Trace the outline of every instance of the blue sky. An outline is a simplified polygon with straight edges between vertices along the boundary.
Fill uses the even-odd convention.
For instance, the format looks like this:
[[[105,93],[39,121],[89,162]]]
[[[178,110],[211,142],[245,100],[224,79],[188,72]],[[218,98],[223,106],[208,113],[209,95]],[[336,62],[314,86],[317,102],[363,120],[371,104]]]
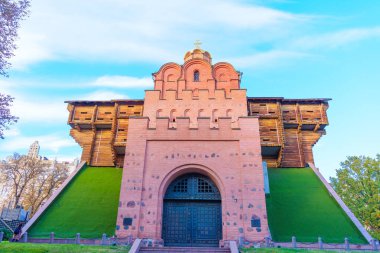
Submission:
[[[327,133],[316,145],[314,149],[316,164],[326,177],[333,176],[340,163],[349,155],[364,155],[373,156],[380,151],[379,117],[380,77],[380,4],[370,0],[364,1],[314,0],[304,1],[291,0],[247,1],[196,0],[188,1],[133,1],[123,0],[61,1],[33,0],[30,17],[23,22],[19,35],[18,46],[9,78],[0,77],[0,92],[13,95],[16,99],[12,111],[21,119],[6,132],[6,140],[0,140],[0,159],[15,152],[26,153],[29,146],[34,140],[39,140],[41,145],[40,155],[61,159],[71,159],[80,156],[81,149],[69,135],[69,128],[66,123],[68,114],[64,100],[79,99],[143,98],[145,89],[152,89],[151,73],[157,71],[162,64],[171,61],[182,63],[185,52],[193,48],[193,43],[197,38],[203,42],[202,47],[212,54],[213,62],[228,61],[243,73],[242,86],[248,89],[248,96],[282,96],[288,98],[332,98],[328,112],[330,124],[327,128]]]

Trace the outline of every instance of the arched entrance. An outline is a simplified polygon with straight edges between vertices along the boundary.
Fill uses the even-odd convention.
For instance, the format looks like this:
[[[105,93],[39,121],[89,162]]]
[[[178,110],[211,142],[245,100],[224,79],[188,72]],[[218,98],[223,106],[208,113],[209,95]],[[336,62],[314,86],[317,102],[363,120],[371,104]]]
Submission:
[[[218,246],[219,242],[222,238],[221,195],[218,189],[211,179],[206,176],[199,174],[186,174],[175,179],[168,187],[164,197],[163,220],[162,234],[164,242],[166,246]]]

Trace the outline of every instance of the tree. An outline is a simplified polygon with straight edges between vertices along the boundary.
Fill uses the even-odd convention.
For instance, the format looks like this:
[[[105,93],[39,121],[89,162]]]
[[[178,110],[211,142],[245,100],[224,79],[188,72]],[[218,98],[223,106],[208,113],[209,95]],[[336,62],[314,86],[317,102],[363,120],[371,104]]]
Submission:
[[[8,194],[7,199],[11,202],[13,207],[22,206],[26,209],[32,208],[32,215],[36,212],[39,207],[43,204],[68,176],[68,168],[64,165],[49,161],[34,158],[23,155],[15,154],[5,161],[1,161],[0,166],[0,184],[3,184],[8,190]]]
[[[15,41],[17,37],[17,31],[20,25],[20,21],[28,15],[28,11],[30,4],[30,0],[0,0],[0,75],[8,76],[6,69],[7,70],[10,66],[9,60],[14,54],[13,52],[16,48]]]
[[[8,60],[14,55],[13,51],[17,48],[15,42],[17,36],[17,31],[20,25],[20,21],[28,15],[28,11],[30,4],[30,0],[0,0],[0,75],[8,77],[7,68],[8,70],[11,65]],[[14,98],[8,95],[0,94],[0,138],[3,139],[4,137],[3,129],[8,129],[8,125],[17,122],[17,117],[11,115],[9,108],[12,103]]]
[[[18,117],[12,115],[10,111],[10,106],[12,105],[14,98],[9,95],[5,95],[0,93],[0,138],[4,140],[4,131],[5,129],[9,129],[9,125],[10,125],[17,122],[18,121]]]
[[[68,176],[68,170],[67,166],[63,165],[64,164],[55,163],[52,168],[39,175],[31,181],[30,185],[24,195],[22,202],[23,206],[27,209],[31,208],[31,215],[32,217],[35,213],[52,194],[65,180]]]
[[[345,161],[340,164],[341,168],[337,170],[337,178],[330,178],[331,184],[332,186],[346,204],[374,238],[380,239],[380,154],[377,154],[376,158],[374,158],[363,156],[349,156],[346,161]]]

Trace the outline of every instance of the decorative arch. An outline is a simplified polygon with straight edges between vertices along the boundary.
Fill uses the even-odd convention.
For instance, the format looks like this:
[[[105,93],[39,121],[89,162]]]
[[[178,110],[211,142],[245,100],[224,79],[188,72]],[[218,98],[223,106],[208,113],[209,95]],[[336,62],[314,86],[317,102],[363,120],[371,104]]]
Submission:
[[[199,70],[195,69],[197,70],[194,70],[193,75],[193,81],[196,82],[200,82],[200,74]]]
[[[232,109],[227,109],[226,114],[227,117],[231,117],[232,118],[233,117],[232,113]]]
[[[198,117],[204,117],[205,115],[204,116],[205,110],[203,109],[199,109],[198,112]]]
[[[232,78],[236,79],[239,78],[240,74],[239,72],[235,70],[235,69],[230,63],[224,62],[219,62],[213,65],[213,74],[214,78],[216,78],[222,73],[228,73],[231,77]],[[218,72],[218,76],[217,74]]]
[[[221,239],[223,238],[224,230],[222,223],[222,205],[223,196],[213,173],[208,174],[209,169],[201,165],[189,164],[177,168],[172,171],[165,177],[161,183],[159,191],[159,207],[157,220],[161,225],[161,231],[157,231],[164,241],[165,245],[172,246],[191,246],[195,244],[205,246],[218,246]]]
[[[190,117],[190,109],[186,109],[184,112],[184,117]]]
[[[175,122],[176,120],[177,115],[176,115],[177,113],[176,109],[172,109],[170,113],[170,122]]]
[[[165,175],[159,187],[158,193],[159,201],[159,209],[157,218],[161,219],[162,213],[162,209],[163,199],[169,185],[173,181],[180,176],[191,173],[196,173],[204,175],[210,178],[214,182],[220,193],[222,200],[225,199],[225,192],[223,182],[219,176],[210,168],[200,164],[186,164],[175,168]]]
[[[166,81],[171,82],[175,81],[175,77],[174,74],[169,74],[167,77]]]
[[[158,109],[156,112],[156,118],[161,117],[162,117],[162,109]]]
[[[219,117],[218,113],[218,109],[214,109],[212,112],[212,122],[217,123],[218,121],[218,115]]]
[[[177,72],[179,77],[181,74],[181,66],[178,64],[173,62],[169,62],[161,66],[161,68],[155,73],[153,73],[153,78],[154,76],[155,81],[158,80],[164,80],[164,74],[168,72],[169,69],[175,70],[176,74]]]
[[[166,200],[187,200],[185,199],[194,200],[221,200],[220,192],[213,181],[208,177],[204,175],[196,173],[189,173],[178,177],[171,182],[168,187],[165,193],[164,198]]]
[[[193,59],[188,61],[183,65],[182,70],[182,74],[181,79],[183,79],[193,81],[193,72],[192,70],[189,74],[189,69],[192,69],[194,66],[194,70],[198,70],[198,71],[202,70],[202,76],[205,76],[206,79],[211,79],[212,77],[212,67],[210,63],[205,60],[201,59]]]
[[[228,81],[227,80],[227,77],[225,73],[221,73],[221,75],[220,73],[217,79],[217,81],[224,82]]]

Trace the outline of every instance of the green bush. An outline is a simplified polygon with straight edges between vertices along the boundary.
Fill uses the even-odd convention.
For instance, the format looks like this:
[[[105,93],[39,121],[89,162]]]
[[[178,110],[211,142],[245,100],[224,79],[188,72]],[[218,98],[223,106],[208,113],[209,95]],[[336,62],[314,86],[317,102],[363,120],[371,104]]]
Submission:
[[[4,233],[3,237],[3,241],[8,241],[11,237],[12,239],[12,232],[9,232],[11,231],[5,229],[1,229],[0,232],[3,232]]]

